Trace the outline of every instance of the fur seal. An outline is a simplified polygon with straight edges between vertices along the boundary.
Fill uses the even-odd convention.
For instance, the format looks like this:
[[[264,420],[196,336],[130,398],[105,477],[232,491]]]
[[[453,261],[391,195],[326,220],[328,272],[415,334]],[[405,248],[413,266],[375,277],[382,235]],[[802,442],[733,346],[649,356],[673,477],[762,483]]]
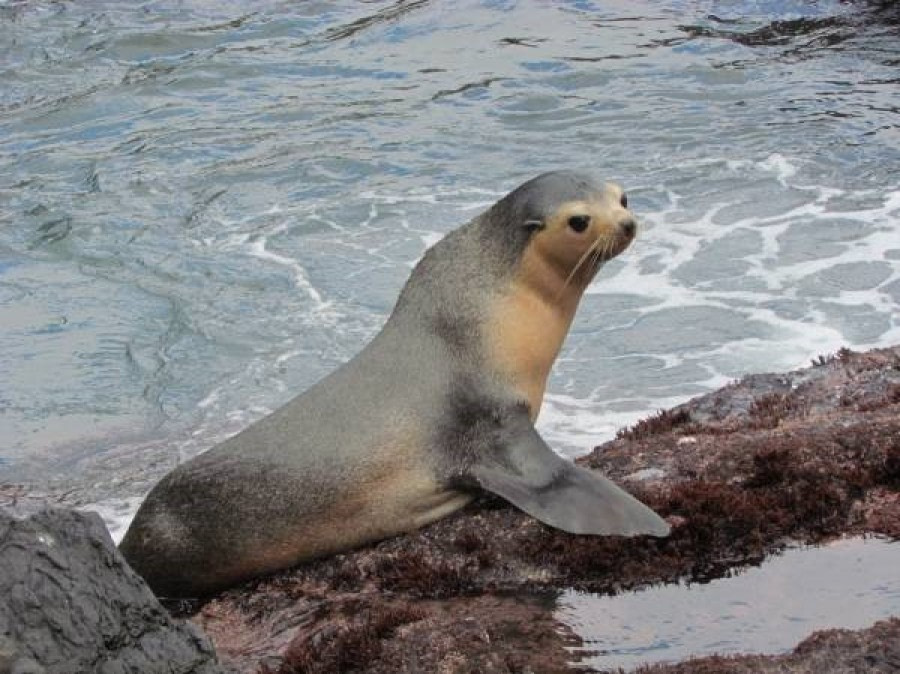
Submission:
[[[635,237],[636,224],[621,188],[577,172],[551,172],[528,181],[429,249],[414,269],[384,327],[357,356],[281,408],[231,438],[171,471],[146,497],[120,547],[129,563],[163,596],[201,596],[249,578],[421,527],[463,507],[479,488],[494,492],[547,525],[578,534],[666,536],[670,527],[657,514],[600,474],[576,466],[550,450],[533,426],[543,399],[546,380],[573,318],[580,296],[603,262],[622,252]]]

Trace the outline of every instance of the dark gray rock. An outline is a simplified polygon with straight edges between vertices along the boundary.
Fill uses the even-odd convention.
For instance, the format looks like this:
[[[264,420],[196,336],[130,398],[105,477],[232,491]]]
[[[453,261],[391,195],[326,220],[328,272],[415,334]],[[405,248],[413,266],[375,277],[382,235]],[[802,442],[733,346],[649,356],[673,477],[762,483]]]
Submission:
[[[190,673],[210,674],[222,672],[210,641],[195,625],[173,619],[160,604],[144,581],[125,563],[98,515],[61,509],[46,509],[21,518],[0,508],[0,674],[71,674],[75,672],[96,672],[101,674],[138,673]]]

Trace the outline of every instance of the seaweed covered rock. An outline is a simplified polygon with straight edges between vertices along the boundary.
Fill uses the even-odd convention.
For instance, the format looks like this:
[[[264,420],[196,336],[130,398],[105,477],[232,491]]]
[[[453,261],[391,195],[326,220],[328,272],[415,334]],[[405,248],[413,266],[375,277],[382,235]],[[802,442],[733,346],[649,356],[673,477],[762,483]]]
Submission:
[[[159,603],[143,580],[124,562],[98,515],[62,509],[44,509],[23,518],[0,508],[0,672],[39,674],[86,672],[112,674],[120,672],[165,673],[193,672],[209,674],[223,671],[218,664],[211,644],[196,626],[172,618]]]

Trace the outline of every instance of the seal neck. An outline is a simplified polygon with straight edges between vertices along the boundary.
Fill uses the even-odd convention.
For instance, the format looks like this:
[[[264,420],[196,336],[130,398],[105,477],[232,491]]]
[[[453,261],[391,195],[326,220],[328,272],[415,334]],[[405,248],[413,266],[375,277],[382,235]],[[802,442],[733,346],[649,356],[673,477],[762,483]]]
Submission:
[[[502,374],[529,404],[532,420],[536,418],[541,407],[548,377],[570,327],[586,283],[581,279],[573,279],[566,283],[566,277],[542,256],[526,254],[517,274],[494,303],[488,323],[487,337],[493,361],[498,364]]]
[[[571,269],[558,263],[532,245],[524,253],[514,281],[523,286],[538,297],[547,305],[548,309],[567,318],[567,325],[571,323],[581,297],[594,275],[585,264],[573,274]]]

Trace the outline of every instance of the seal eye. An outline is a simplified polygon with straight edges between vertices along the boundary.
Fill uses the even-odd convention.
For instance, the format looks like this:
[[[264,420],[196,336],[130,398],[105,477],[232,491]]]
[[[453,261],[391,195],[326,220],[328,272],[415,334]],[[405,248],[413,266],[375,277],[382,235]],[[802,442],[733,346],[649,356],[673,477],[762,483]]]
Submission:
[[[586,215],[578,215],[574,216],[571,216],[568,221],[568,225],[576,232],[580,233],[586,230],[590,222],[590,216]]]
[[[627,196],[623,193],[620,198],[620,203],[623,208],[627,208],[628,206],[628,201]]]

